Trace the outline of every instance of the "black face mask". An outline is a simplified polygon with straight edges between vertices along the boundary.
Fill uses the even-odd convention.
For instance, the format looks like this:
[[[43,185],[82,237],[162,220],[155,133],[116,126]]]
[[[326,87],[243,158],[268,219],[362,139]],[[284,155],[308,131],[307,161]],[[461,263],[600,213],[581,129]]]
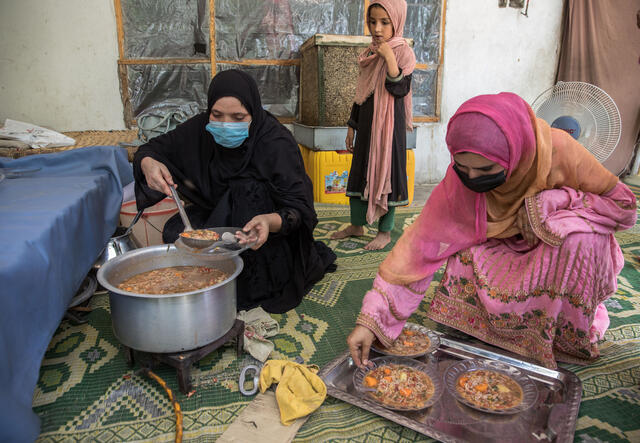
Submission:
[[[503,184],[506,180],[506,176],[504,170],[496,174],[480,176],[472,179],[465,173],[459,170],[454,163],[453,168],[464,185],[473,191],[479,193],[487,192]]]

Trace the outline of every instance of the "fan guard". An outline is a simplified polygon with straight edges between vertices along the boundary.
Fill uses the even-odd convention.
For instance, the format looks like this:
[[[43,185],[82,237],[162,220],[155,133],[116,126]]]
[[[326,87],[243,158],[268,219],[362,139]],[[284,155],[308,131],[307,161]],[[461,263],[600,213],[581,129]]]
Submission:
[[[602,163],[609,157],[617,145],[621,135],[621,120],[619,111],[614,101],[605,91],[594,85],[584,82],[558,82],[557,84],[540,94],[531,105],[537,116],[545,120],[553,127],[563,129],[569,133],[588,150]]]

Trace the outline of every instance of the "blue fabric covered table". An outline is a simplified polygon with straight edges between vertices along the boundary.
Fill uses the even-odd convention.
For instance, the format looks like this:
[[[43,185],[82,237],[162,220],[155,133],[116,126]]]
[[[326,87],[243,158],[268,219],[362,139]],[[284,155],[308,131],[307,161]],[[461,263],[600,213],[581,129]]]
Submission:
[[[103,248],[116,228],[122,200],[122,187],[133,180],[132,171],[125,149],[108,146],[97,146],[49,154],[36,155],[14,160],[0,159],[0,168],[10,168],[17,171],[39,169],[35,172],[5,179],[0,182],[0,356],[0,441],[34,441],[39,434],[40,426],[38,417],[32,412],[32,396],[37,383],[40,365],[47,347],[69,304]]]

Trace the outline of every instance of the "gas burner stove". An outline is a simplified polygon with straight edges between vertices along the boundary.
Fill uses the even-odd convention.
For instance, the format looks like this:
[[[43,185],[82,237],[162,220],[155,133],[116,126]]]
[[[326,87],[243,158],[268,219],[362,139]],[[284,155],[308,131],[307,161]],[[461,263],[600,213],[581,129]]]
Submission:
[[[213,352],[222,346],[237,338],[236,345],[237,356],[240,357],[242,354],[244,338],[244,322],[240,320],[236,319],[235,323],[228,332],[217,340],[207,345],[193,350],[174,353],[144,353],[151,357],[154,363],[164,363],[176,369],[179,388],[182,393],[186,395],[192,391],[191,374],[191,370],[192,364],[199,361]],[[135,350],[123,345],[129,366],[133,366]]]

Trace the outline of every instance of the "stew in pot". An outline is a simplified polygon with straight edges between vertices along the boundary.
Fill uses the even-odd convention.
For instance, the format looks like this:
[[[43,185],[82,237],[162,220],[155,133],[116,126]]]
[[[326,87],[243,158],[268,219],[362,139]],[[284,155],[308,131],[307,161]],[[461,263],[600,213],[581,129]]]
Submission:
[[[118,288],[130,292],[142,294],[167,294],[189,292],[197,290],[217,284],[227,279],[229,275],[217,269],[201,266],[174,266],[172,267],[162,268],[149,271],[138,274],[124,281],[118,285]]]

